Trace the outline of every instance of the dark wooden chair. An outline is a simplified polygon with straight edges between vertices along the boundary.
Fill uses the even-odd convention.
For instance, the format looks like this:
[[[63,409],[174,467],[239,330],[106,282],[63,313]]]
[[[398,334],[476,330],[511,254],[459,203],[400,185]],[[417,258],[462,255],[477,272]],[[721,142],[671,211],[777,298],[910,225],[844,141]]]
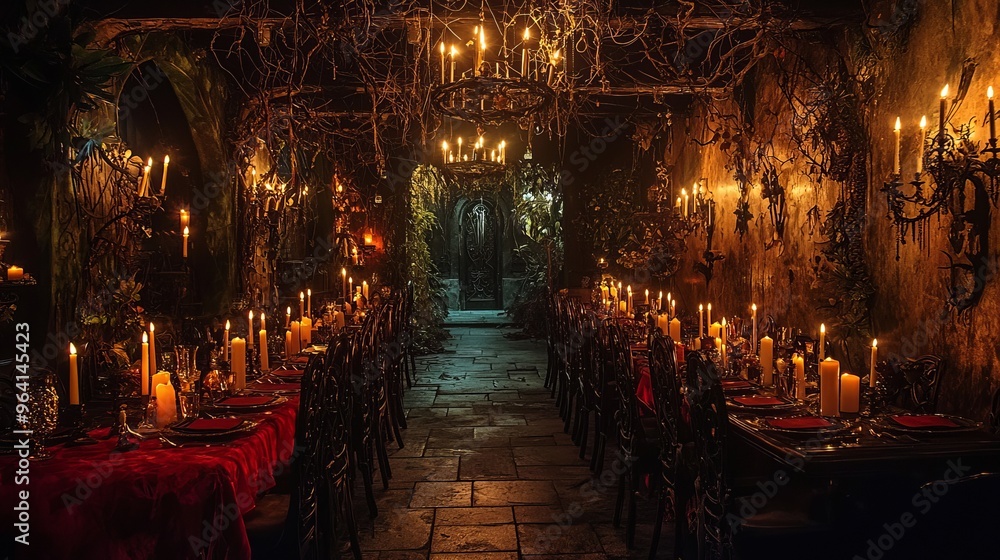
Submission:
[[[917,413],[932,413],[936,412],[942,377],[945,367],[945,360],[939,356],[928,355],[903,361],[893,360],[878,363],[878,368],[880,390],[886,403]]]

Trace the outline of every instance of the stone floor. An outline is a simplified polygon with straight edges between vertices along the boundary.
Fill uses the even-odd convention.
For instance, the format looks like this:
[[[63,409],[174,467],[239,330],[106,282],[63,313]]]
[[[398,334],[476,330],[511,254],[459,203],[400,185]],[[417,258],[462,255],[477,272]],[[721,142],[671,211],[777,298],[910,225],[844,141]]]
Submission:
[[[617,484],[612,468],[614,444],[610,441],[606,472],[594,477],[564,430],[549,392],[543,386],[546,363],[544,342],[506,338],[514,329],[500,325],[472,327],[450,326],[452,339],[446,342],[444,353],[417,358],[418,381],[406,394],[409,428],[404,432],[405,448],[391,451],[392,477],[388,491],[379,490],[380,515],[373,523],[360,518],[363,548],[367,559],[474,559],[491,560],[561,558],[643,558],[647,555],[652,515],[651,504],[640,506],[636,548],[629,554],[624,545],[624,529],[615,529],[611,523]],[[672,535],[665,526],[660,550],[670,550]],[[364,500],[358,500],[358,516],[365,517]]]

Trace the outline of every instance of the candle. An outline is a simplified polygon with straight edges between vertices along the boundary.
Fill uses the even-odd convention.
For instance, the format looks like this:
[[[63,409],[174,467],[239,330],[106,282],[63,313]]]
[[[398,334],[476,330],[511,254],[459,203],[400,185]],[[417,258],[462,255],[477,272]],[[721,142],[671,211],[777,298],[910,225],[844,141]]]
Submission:
[[[870,388],[876,388],[877,378],[876,366],[877,362],[877,339],[873,339],[871,348],[870,369]]]
[[[757,334],[757,307],[755,303],[751,305],[752,317],[752,341],[758,341]]]
[[[138,196],[143,197],[148,196],[147,190],[147,186],[148,176],[151,166],[147,165],[143,167],[142,175],[139,182],[138,191]]]
[[[676,316],[669,322],[669,331],[671,339],[676,343],[679,343],[681,340],[681,324],[680,320]]]
[[[234,376],[234,389],[239,390],[244,389],[246,384],[247,354],[247,345],[245,340],[237,336],[231,340],[232,352],[232,357],[231,370]]]
[[[7,275],[7,281],[18,281],[23,280],[23,268],[16,266],[12,266],[8,268]]]
[[[292,347],[292,334],[290,329],[286,329],[285,336],[285,355],[286,359],[290,358],[294,353]]]
[[[669,334],[669,320],[666,314],[661,314],[657,316],[657,327],[660,332],[664,334]]]
[[[527,26],[524,31],[522,49],[521,72],[522,80],[526,80],[528,76],[527,72],[528,68],[528,58],[529,54],[528,45],[528,41],[530,37],[530,31]]]
[[[631,287],[629,284],[627,287],[627,311],[630,315],[632,312],[632,292]]]
[[[681,195],[683,200],[682,205],[683,216],[686,218],[689,214],[689,197],[685,189],[682,188],[682,192]]]
[[[828,358],[819,362],[820,392],[820,416],[839,416],[840,399],[839,390],[840,370],[839,361]]]
[[[670,313],[672,317],[676,317],[676,300],[671,300],[670,305]]]
[[[364,299],[368,299],[369,289],[367,281],[363,281],[362,284],[362,295],[366,298]]]
[[[312,316],[311,311],[311,288],[307,288],[306,295],[307,295],[306,308],[306,312],[307,316],[311,317]]]
[[[335,326],[337,330],[341,330],[345,328],[346,323],[345,322],[345,317],[344,313],[340,311],[336,311],[334,314]]]
[[[353,247],[352,250],[351,259],[352,265],[358,265],[359,263],[359,256],[358,252],[357,247]]]
[[[716,337],[721,339],[721,335],[722,325],[718,322],[716,322],[711,324],[708,328],[708,336],[711,337],[716,338]]]
[[[189,228],[184,226],[183,233],[183,246],[182,257],[186,259],[188,255]]]
[[[771,387],[773,383],[774,362],[773,361],[773,340],[769,337],[765,335],[760,341],[760,363],[762,370],[762,382],[765,387]]]
[[[224,334],[223,347],[223,362],[229,362],[229,335],[231,327],[230,321],[228,319],[225,326]]]
[[[447,162],[448,164],[448,145],[447,141],[443,141],[442,144],[442,162],[446,164]]]
[[[657,311],[659,311],[664,308],[662,306],[663,295],[661,290],[658,294],[657,303]],[[670,296],[668,292],[668,302]]]
[[[353,277],[349,277],[348,280],[348,289],[347,296],[348,296],[353,293]]]
[[[900,149],[901,141],[901,119],[897,116],[894,127],[895,145],[894,157],[893,172],[899,176],[901,173]]]
[[[720,331],[720,335],[722,339],[723,344],[726,344],[728,340],[728,334],[727,321],[725,317],[723,317],[721,323]]]
[[[144,331],[142,335],[141,352],[140,387],[140,395],[149,395],[150,390],[149,383],[149,357],[148,353],[149,347],[147,334]]]
[[[920,130],[917,158],[917,168],[916,173],[919,177],[923,170],[923,162],[924,148],[926,136],[926,124],[927,126],[926,116],[922,116],[919,124]]]
[[[455,59],[456,55],[456,49],[453,44],[450,49],[451,64],[450,75],[450,81],[453,82],[455,81],[455,69],[456,63]]]
[[[620,300],[619,303],[619,309],[620,313],[624,314],[627,313],[627,302],[624,300]]]
[[[941,92],[939,122],[939,147],[942,152],[944,150],[945,136],[946,112],[947,97],[949,90],[949,86],[946,84]]]
[[[699,341],[703,337],[704,315],[704,306],[701,304],[699,304],[699,312],[698,333],[698,337]]]
[[[248,347],[253,348],[253,338],[252,333],[254,332],[253,325],[253,311],[251,310],[248,314],[248,327],[247,338],[244,340]]]
[[[825,356],[825,332],[826,334],[825,324],[821,324],[820,331],[819,339],[818,360],[820,361],[824,360]]]
[[[711,325],[712,323],[711,318],[712,308],[712,304],[708,302],[707,306],[706,325]]]
[[[300,317],[304,317],[306,316],[305,309],[305,293],[300,291]]]
[[[284,328],[288,329],[290,325],[291,317],[291,309],[289,305],[286,309],[286,319],[285,321]]]
[[[439,46],[441,62],[440,75],[441,84],[445,83],[445,65],[446,67],[445,58],[445,45],[443,39]]]
[[[795,352],[792,357],[792,366],[794,370],[795,382],[795,398],[798,400],[804,400],[805,396],[804,358]]]
[[[161,185],[161,195],[165,194],[165,189],[167,182],[168,170],[170,159],[168,154],[164,158],[164,164]]]
[[[311,329],[312,323],[310,317],[304,317],[300,323],[300,343],[303,349],[307,347],[311,344]]]
[[[992,144],[996,138],[995,119],[994,92],[993,87],[989,86],[987,90],[989,118],[990,140]]]
[[[612,282],[609,289],[610,297],[613,301],[613,299],[617,299],[618,294],[617,289],[613,283]]]
[[[343,297],[346,298],[348,294],[347,293],[347,273],[346,268],[342,268],[341,275],[342,275]]]
[[[795,372],[795,380],[796,394],[795,398],[798,400],[804,400],[806,395],[805,378],[804,357],[796,353],[793,355],[792,360]]]
[[[76,348],[72,343],[70,343],[69,350],[69,399],[70,405],[80,405],[79,386],[78,358]]]
[[[292,354],[298,354],[301,350],[301,334],[300,323],[297,321],[292,321],[290,325],[290,330],[292,334]]]
[[[840,412],[851,413],[857,413],[860,409],[860,377],[849,373],[843,373],[840,378]]]
[[[155,395],[157,400],[156,415],[156,428],[164,428],[177,421],[176,392],[170,381],[168,374],[165,381],[166,382],[155,385]]]
[[[650,302],[649,301],[649,291],[647,288],[645,291],[645,304],[648,306]]]
[[[267,341],[267,331],[262,328],[258,334],[259,338],[260,358],[261,371],[266,372],[270,371]]]
[[[155,342],[155,326],[151,321],[149,324],[149,366],[150,372],[157,372],[157,360]]]

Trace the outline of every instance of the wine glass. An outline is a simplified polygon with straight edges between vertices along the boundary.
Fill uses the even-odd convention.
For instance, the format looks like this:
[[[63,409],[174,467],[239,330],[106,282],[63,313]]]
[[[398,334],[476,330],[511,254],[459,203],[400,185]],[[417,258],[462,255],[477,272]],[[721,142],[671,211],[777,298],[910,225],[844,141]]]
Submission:
[[[32,430],[31,437],[32,449],[31,460],[44,460],[53,457],[46,449],[45,443],[55,431],[58,424],[58,407],[59,399],[56,387],[55,375],[49,371],[45,371],[32,376],[29,381],[29,396],[30,406],[27,417],[29,425],[23,428]]]

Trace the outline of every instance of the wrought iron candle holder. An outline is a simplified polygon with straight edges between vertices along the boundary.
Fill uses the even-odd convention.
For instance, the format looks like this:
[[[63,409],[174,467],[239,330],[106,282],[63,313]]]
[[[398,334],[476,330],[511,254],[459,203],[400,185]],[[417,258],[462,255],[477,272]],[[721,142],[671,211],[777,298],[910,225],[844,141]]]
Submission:
[[[439,114],[482,125],[497,125],[506,122],[516,122],[528,125],[535,115],[544,111],[551,106],[555,98],[554,92],[545,82],[534,80],[521,80],[481,75],[434,86],[431,92],[431,105]]]

